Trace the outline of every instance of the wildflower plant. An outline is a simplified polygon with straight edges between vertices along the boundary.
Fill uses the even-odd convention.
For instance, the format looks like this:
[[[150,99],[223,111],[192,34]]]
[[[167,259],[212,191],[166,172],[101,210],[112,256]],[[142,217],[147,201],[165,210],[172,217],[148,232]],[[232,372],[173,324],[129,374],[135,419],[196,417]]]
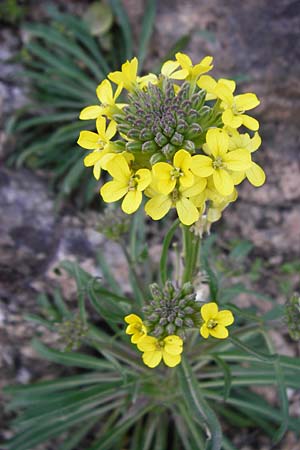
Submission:
[[[89,450],[132,449],[235,450],[235,438],[241,428],[260,429],[274,442],[279,442],[287,430],[299,433],[300,418],[289,416],[287,388],[300,389],[300,359],[277,354],[268,330],[281,324],[271,315],[238,308],[233,301],[241,293],[259,295],[240,285],[223,284],[225,271],[216,268],[212,237],[207,237],[212,224],[221,218],[223,210],[238,197],[237,187],[245,178],[256,188],[265,182],[264,170],[251,158],[261,144],[257,120],[247,113],[260,103],[254,93],[235,94],[235,82],[225,79],[216,80],[207,74],[212,68],[212,56],[205,57],[195,66],[187,55],[178,52],[176,59],[165,62],[159,75],[138,76],[138,60],[134,58],[125,62],[120,70],[113,72],[97,87],[99,104],[87,105],[80,113],[81,119],[95,120],[95,130],[82,130],[77,143],[88,151],[83,163],[94,170],[89,174],[102,181],[100,194],[105,202],[112,204],[100,219],[99,229],[119,246],[127,262],[131,291],[126,293],[102,253],[98,254],[102,277],[94,278],[74,263],[64,262],[59,266],[77,281],[78,310],[74,316],[59,292],[52,298],[40,296],[43,317],[33,316],[29,319],[60,333],[67,345],[65,353],[36,341],[34,347],[46,358],[64,365],[81,368],[80,373],[56,380],[39,382],[30,386],[12,387],[6,390],[14,396],[10,408],[23,410],[14,423],[16,434],[6,445],[7,450],[31,450],[45,440],[61,434],[65,437],[60,450],[82,448]],[[147,227],[163,218],[161,229],[164,233],[158,269],[150,249]],[[272,406],[252,388],[271,385],[278,390],[278,403]],[[287,312],[288,321],[295,308],[294,301]],[[235,433],[227,433],[229,424]],[[117,97],[125,93],[122,103]]]

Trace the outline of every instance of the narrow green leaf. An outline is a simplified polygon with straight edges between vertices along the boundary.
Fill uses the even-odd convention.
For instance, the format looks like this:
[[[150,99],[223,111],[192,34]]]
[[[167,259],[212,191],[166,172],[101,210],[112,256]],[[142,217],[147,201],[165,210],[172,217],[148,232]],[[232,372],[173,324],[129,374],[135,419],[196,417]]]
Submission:
[[[232,377],[231,370],[230,366],[224,361],[216,355],[213,355],[214,358],[219,367],[222,369],[224,377],[224,400],[225,402],[230,393],[232,381]]]
[[[103,435],[90,447],[86,450],[108,450],[115,442],[118,439],[126,433],[128,429],[142,417],[152,409],[152,405],[149,405],[148,401],[144,400],[145,401],[140,401],[127,410],[125,415],[115,424],[113,428],[109,430]]]
[[[133,43],[132,39],[131,26],[129,22],[128,16],[124,8],[121,0],[109,0],[109,3],[117,19],[119,24],[122,31],[123,36],[125,45],[125,59],[131,59],[133,54]]]
[[[73,450],[78,449],[78,444],[82,441],[85,436],[89,434],[90,430],[95,426],[98,421],[99,423],[99,418],[97,417],[96,419],[83,423],[79,429],[75,429],[71,434],[58,449],[59,450]]]
[[[143,16],[141,32],[139,38],[139,43],[138,58],[140,66],[141,71],[143,65],[147,50],[152,33],[153,28],[155,21],[157,2],[156,0],[148,0],[145,9],[144,16]]]
[[[104,252],[100,251],[98,251],[96,256],[98,264],[99,264],[101,271],[103,275],[103,280],[108,283],[111,290],[115,293],[121,296],[122,296],[122,291],[119,284],[113,274],[113,273],[108,264]]]
[[[176,219],[164,237],[162,251],[160,261],[160,275],[162,284],[164,285],[167,280],[168,276],[167,264],[168,260],[169,251],[170,245],[177,228],[179,224],[179,219]]]
[[[30,430],[25,438],[23,431],[20,435],[17,435],[7,443],[7,450],[32,450],[36,445],[49,439],[50,437],[57,436],[64,431],[67,430],[77,423],[81,423],[86,420],[96,417],[100,420],[100,417],[107,412],[120,406],[124,402],[123,398],[118,400],[107,405],[105,405],[84,413],[80,412],[75,413],[72,417],[61,422],[49,425],[47,424],[38,425]]]
[[[200,386],[196,379],[191,367],[183,357],[182,363],[179,367],[179,378],[183,399],[187,406],[187,408],[194,412],[194,418],[201,426],[206,425],[207,439],[211,444],[211,450],[221,450],[222,442],[222,433],[220,424],[215,414],[202,394]]]
[[[42,357],[46,359],[63,365],[77,367],[81,367],[87,369],[98,369],[111,370],[113,365],[102,359],[79,353],[74,353],[62,352],[48,348],[38,340],[33,340],[32,346]]]
[[[231,336],[227,339],[231,342],[236,346],[248,353],[254,356],[259,360],[272,364],[278,359],[278,355],[273,354],[273,355],[263,353],[253,349],[240,340],[234,337]]]

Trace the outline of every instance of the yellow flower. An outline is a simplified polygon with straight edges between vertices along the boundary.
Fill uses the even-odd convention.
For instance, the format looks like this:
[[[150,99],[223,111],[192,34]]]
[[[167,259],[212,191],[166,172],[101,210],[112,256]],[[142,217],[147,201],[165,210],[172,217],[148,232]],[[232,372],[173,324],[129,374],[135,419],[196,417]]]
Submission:
[[[84,165],[87,167],[94,166],[93,173],[96,179],[100,179],[101,170],[101,166],[103,158],[110,152],[114,152],[114,144],[110,141],[116,133],[116,124],[113,120],[109,124],[106,129],[106,120],[103,116],[99,116],[96,122],[97,133],[89,131],[81,131],[77,143],[82,147],[89,150],[95,150],[85,157],[84,161]]]
[[[159,193],[154,185],[144,193],[152,197],[145,205],[145,212],[154,220],[159,220],[167,214],[172,207],[176,208],[179,219],[185,225],[189,226],[198,220],[200,214],[193,201],[205,188],[206,184],[206,180],[202,178],[198,178],[193,186],[186,188],[181,187],[166,195]]]
[[[123,155],[118,154],[114,158],[109,160],[106,164],[106,169],[114,179],[108,182],[102,187],[100,192],[105,202],[114,202],[124,197],[121,207],[124,212],[128,214],[134,213],[140,206],[142,199],[142,192],[151,182],[151,172],[147,169],[140,169],[135,172],[131,170],[127,161]]]
[[[207,56],[202,59],[199,63],[193,66],[192,62],[188,55],[178,52],[175,56],[183,71],[186,71],[187,75],[186,75],[185,79],[190,81],[198,79],[198,77],[202,74],[207,72],[211,70],[213,67],[212,63],[213,59],[211,56]]]
[[[179,186],[185,187],[189,187],[193,184],[194,180],[194,176],[190,170],[191,157],[190,153],[182,149],[176,152],[173,159],[173,165],[165,162],[161,162],[154,164],[152,169],[158,192],[164,194],[168,194],[173,191],[178,180]]]
[[[258,130],[259,126],[259,122],[252,117],[244,113],[244,112],[252,109],[259,105],[260,101],[254,93],[247,93],[239,95],[233,96],[233,94],[229,87],[223,83],[220,83],[215,90],[216,95],[222,100],[221,107],[225,110],[222,115],[222,119],[225,126],[231,127],[236,129],[242,125],[254,131]]]
[[[192,62],[188,55],[179,52],[175,54],[176,61],[169,60],[164,63],[161,70],[161,73],[168,78],[179,80],[185,79],[190,81],[195,80],[203,73],[207,72],[212,69],[213,66],[211,64],[213,59],[211,56],[207,56],[204,58],[197,64],[193,66]],[[181,69],[177,70],[180,65]]]
[[[248,133],[243,134],[239,134],[237,130],[231,129],[229,132],[230,137],[229,146],[229,150],[234,150],[238,148],[245,148],[251,153],[255,152],[259,148],[261,144],[261,139],[257,131],[251,139]],[[264,184],[266,177],[264,170],[256,163],[253,160],[250,167],[244,172],[237,174],[241,178],[236,180],[235,184],[238,184],[238,182],[243,180],[246,176],[250,183],[256,187],[260,187]]]
[[[134,314],[129,314],[131,315],[127,315],[124,319],[127,324],[129,324],[126,329],[126,334],[131,335],[131,342],[135,344],[137,344],[141,338],[142,338],[147,335],[147,329],[140,317]]]
[[[100,115],[105,115],[110,118],[112,118],[112,115],[119,112],[119,109],[124,107],[126,104],[118,103],[117,105],[116,101],[120,94],[123,88],[123,84],[119,84],[114,94],[113,91],[112,86],[109,80],[105,79],[99,85],[96,90],[96,93],[101,105],[92,105],[84,108],[81,112],[79,118],[83,120],[97,119]]]
[[[236,85],[235,81],[227,79],[222,78],[217,81],[212,77],[208,75],[202,75],[197,82],[197,85],[202,89],[206,90],[207,94],[206,96],[206,100],[212,100],[218,98],[218,96],[216,92],[216,88],[221,85],[223,84],[228,87],[229,90],[233,93],[236,87]]]
[[[249,152],[244,149],[238,149],[233,151],[229,151],[229,136],[224,130],[218,129],[209,129],[206,135],[206,145],[203,146],[205,152],[209,154],[209,156],[203,155],[196,155],[192,157],[191,171],[196,175],[200,177],[208,177],[212,175],[213,181],[216,189],[221,195],[226,196],[231,195],[234,189],[234,181],[231,172],[247,170],[251,165],[251,157]]]
[[[130,92],[137,86],[137,77],[138,65],[138,61],[135,56],[131,61],[126,61],[122,66],[121,71],[112,72],[107,76],[111,81],[120,86],[121,85]]]
[[[230,310],[225,310],[219,311],[217,303],[211,302],[202,306],[200,311],[204,322],[200,329],[200,333],[204,338],[208,338],[210,335],[216,338],[220,339],[224,339],[228,337],[229,333],[226,327],[234,323],[234,319],[233,315]]]
[[[148,73],[150,74],[140,77],[138,75],[137,80],[138,86],[142,89],[147,88],[147,87],[149,83],[154,84],[154,85],[158,83],[158,79],[156,75],[152,73]]]
[[[157,338],[150,336],[146,336],[139,340],[137,344],[138,349],[143,352],[143,361],[148,367],[153,368],[157,366],[161,362],[162,358],[164,362],[168,367],[174,367],[180,363],[181,359],[181,354],[183,350],[183,343],[182,339],[178,336],[174,335],[169,335],[162,340],[158,340]]]

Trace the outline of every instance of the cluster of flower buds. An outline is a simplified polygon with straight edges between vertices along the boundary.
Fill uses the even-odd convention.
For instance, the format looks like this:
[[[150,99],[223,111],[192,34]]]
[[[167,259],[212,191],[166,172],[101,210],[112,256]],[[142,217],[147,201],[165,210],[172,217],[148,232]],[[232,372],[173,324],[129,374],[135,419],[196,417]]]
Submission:
[[[261,186],[265,180],[263,169],[253,161],[252,155],[260,146],[261,140],[257,131],[259,127],[258,121],[245,113],[259,105],[259,100],[254,93],[235,95],[236,86],[234,80],[222,79],[216,80],[207,74],[212,68],[212,57],[207,56],[194,66],[188,56],[178,52],[175,59],[164,63],[158,76],[151,73],[142,77],[138,77],[138,59],[134,58],[124,63],[121,70],[113,72],[98,87],[96,91],[100,104],[85,107],[81,112],[80,120],[96,119],[96,132],[82,131],[78,140],[80,146],[90,151],[83,161],[86,166],[93,167],[94,178],[99,179],[103,169],[112,177],[101,187],[100,194],[106,203],[122,200],[121,207],[126,214],[133,214],[140,206],[145,195],[145,212],[154,220],[162,219],[171,209],[176,209],[180,222],[189,226],[201,220],[205,216],[206,226],[219,219],[224,208],[238,197],[236,187],[246,178],[255,186]],[[249,129],[253,135],[248,134],[245,129]],[[121,95],[123,102],[118,102]]]

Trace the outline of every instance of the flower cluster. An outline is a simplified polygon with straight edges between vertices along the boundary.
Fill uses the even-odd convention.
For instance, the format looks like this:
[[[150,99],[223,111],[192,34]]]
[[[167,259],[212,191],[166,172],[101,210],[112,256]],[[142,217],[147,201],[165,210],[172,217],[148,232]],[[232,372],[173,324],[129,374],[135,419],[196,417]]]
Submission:
[[[168,282],[164,289],[156,292],[154,302],[150,302],[150,306],[143,309],[146,317],[144,321],[138,316],[133,313],[125,317],[125,321],[128,325],[126,329],[126,333],[131,336],[131,341],[143,353],[142,357],[143,361],[148,367],[153,368],[160,364],[161,360],[169,367],[174,367],[181,362],[181,355],[183,351],[183,342],[186,337],[186,332],[183,328],[198,329],[202,337],[206,339],[209,335],[219,339],[224,339],[228,337],[228,331],[226,327],[230,325],[234,322],[234,318],[230,310],[225,310],[219,311],[216,303],[212,302],[206,303],[200,308],[198,303],[191,293],[191,286],[188,282],[181,290],[174,291],[174,287]],[[172,306],[172,300],[169,296],[168,302],[165,298],[172,292],[174,296]],[[184,298],[184,291],[187,291],[186,295]],[[168,332],[168,327],[171,327],[170,332]],[[157,288],[152,288],[152,291]]]
[[[212,57],[208,56],[194,66],[188,56],[177,52],[176,59],[165,62],[159,75],[149,74],[142,77],[138,76],[138,58],[124,62],[121,71],[112,72],[98,87],[96,91],[100,103],[82,109],[80,116],[81,120],[96,119],[96,132],[82,131],[78,140],[79,145],[91,152],[84,158],[84,165],[93,167],[94,178],[99,179],[102,170],[106,170],[112,179],[102,186],[100,193],[105,202],[115,202],[122,199],[121,209],[128,214],[132,214],[140,207],[144,195],[148,199],[145,204],[145,211],[154,221],[162,218],[175,207],[181,223],[190,226],[205,216],[209,223],[219,219],[224,208],[237,198],[236,186],[246,178],[255,186],[261,186],[265,180],[265,173],[252,159],[252,153],[260,147],[261,140],[257,131],[259,127],[258,121],[246,113],[260,104],[254,93],[235,95],[236,86],[234,80],[222,79],[217,80],[206,74],[213,68]],[[241,126],[250,130],[253,134],[237,131]],[[118,101],[122,94],[124,102]]]

